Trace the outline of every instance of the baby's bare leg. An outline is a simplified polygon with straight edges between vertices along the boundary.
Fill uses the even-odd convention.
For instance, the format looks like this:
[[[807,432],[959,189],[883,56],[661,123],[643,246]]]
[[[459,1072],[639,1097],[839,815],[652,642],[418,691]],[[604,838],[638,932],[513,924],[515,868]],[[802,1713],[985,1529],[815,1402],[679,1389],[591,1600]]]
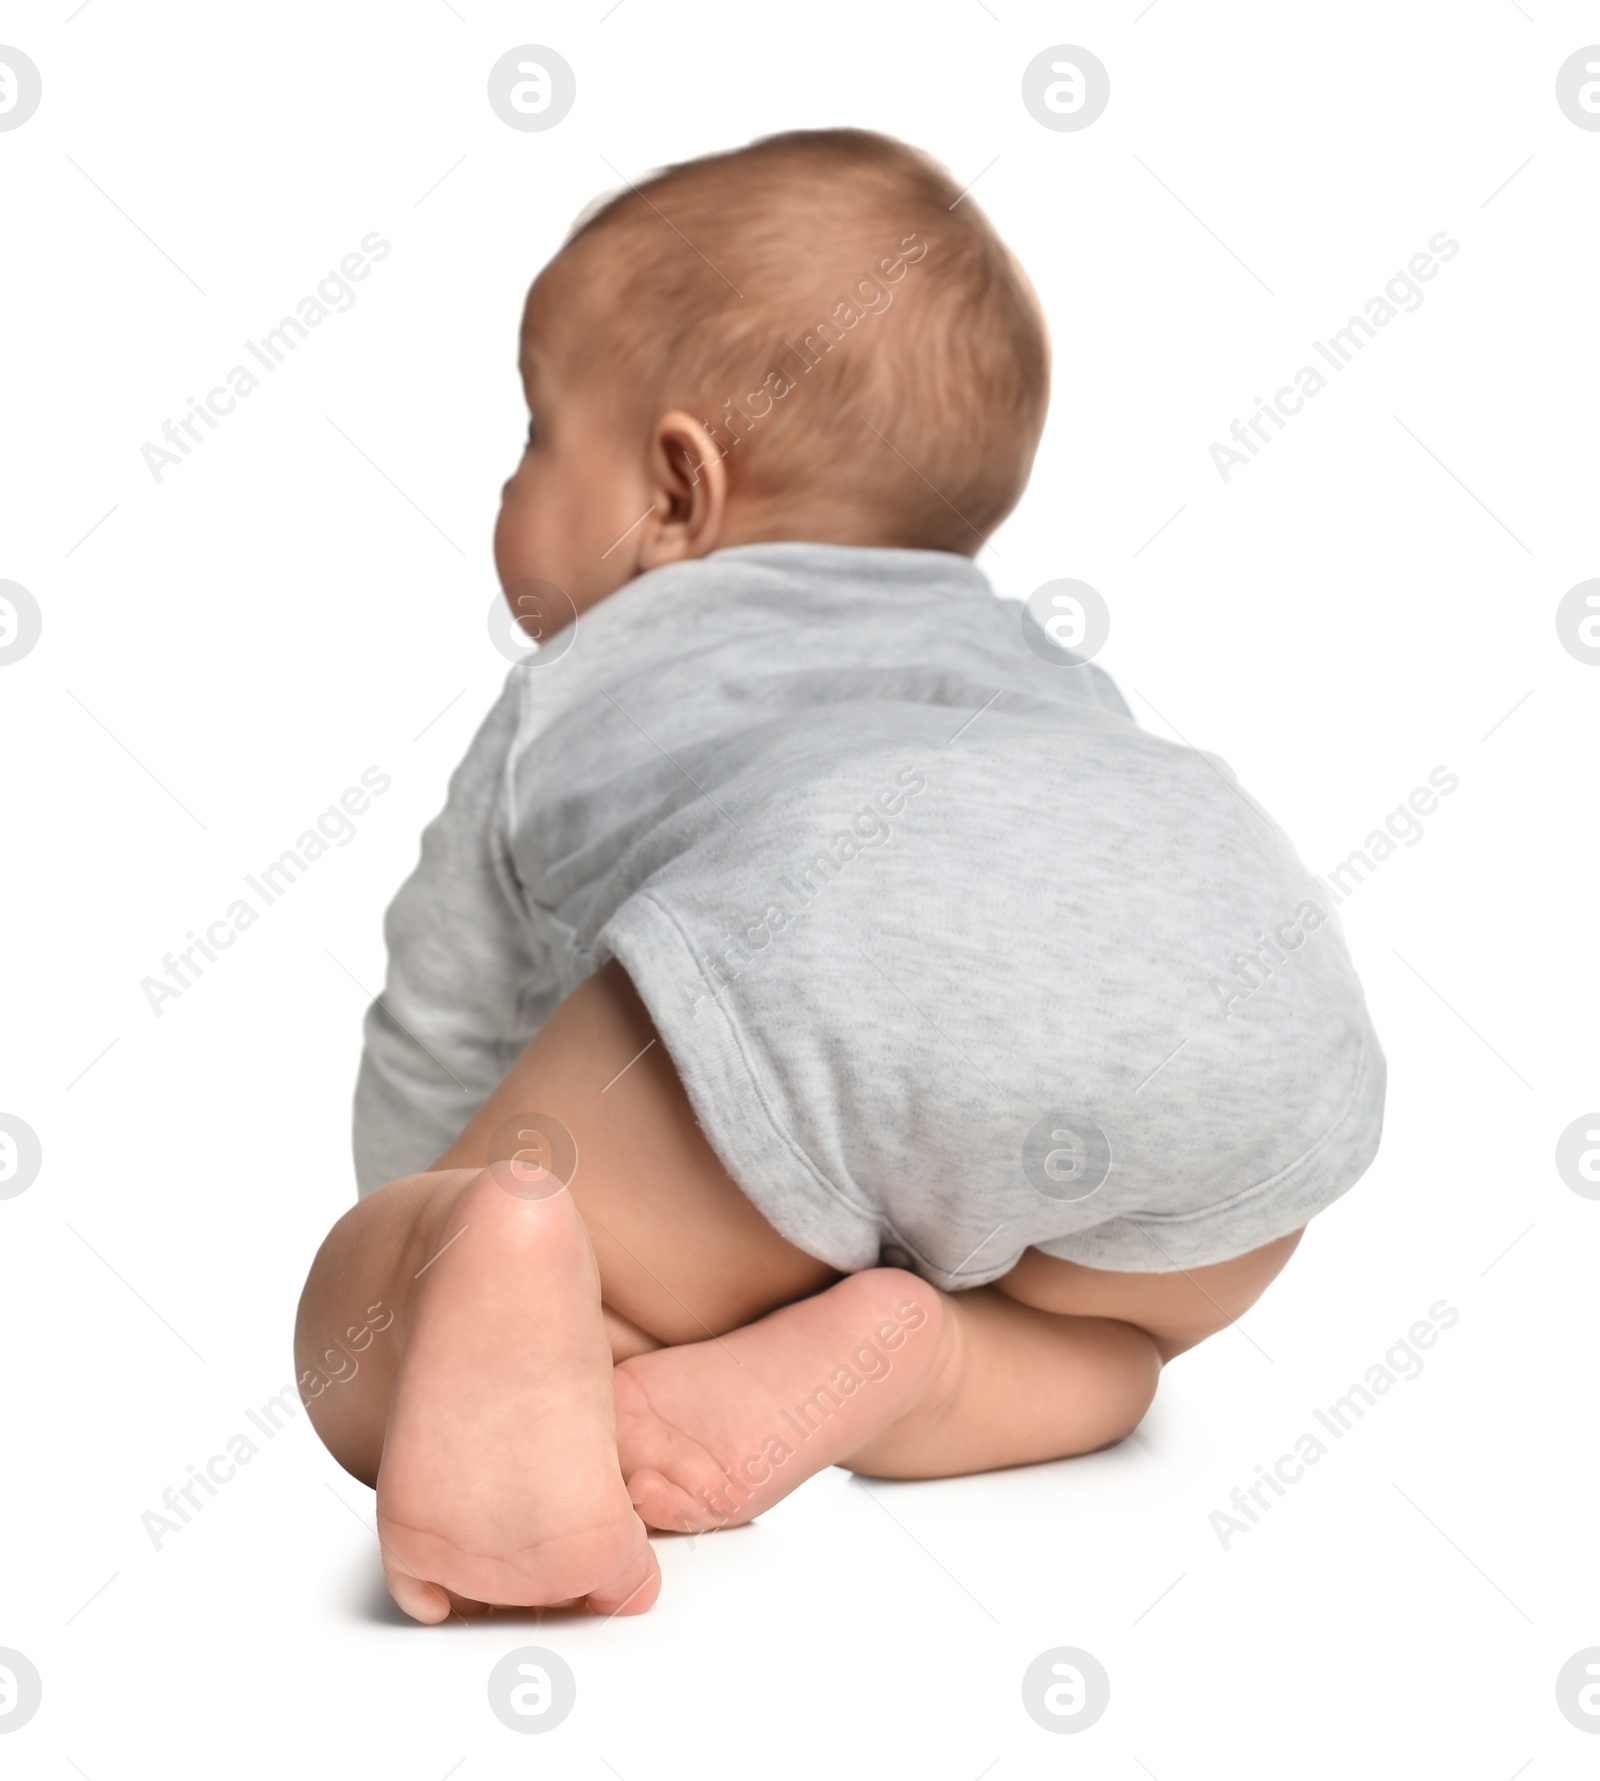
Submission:
[[[386,1579],[398,1605],[418,1620],[440,1621],[448,1611],[439,1586],[460,1601],[529,1607],[582,1599],[597,1612],[639,1612],[651,1605],[659,1588],[659,1569],[624,1487],[616,1458],[610,1348],[602,1318],[598,1275],[584,1225],[563,1185],[528,1196],[525,1183],[504,1164],[469,1175],[448,1206],[448,1232],[413,1291],[377,1481],[377,1522]]]
[[[419,1563],[387,1553],[392,1587],[419,1618],[444,1612],[442,1596],[415,1588],[413,1572],[465,1594],[510,1575],[520,1600],[548,1599],[553,1577],[609,1606],[619,1586],[572,1562],[552,1502],[503,1480],[521,1522],[497,1526],[488,1454],[556,1457],[593,1480],[607,1550],[625,1584],[644,1563],[618,1504],[620,1480],[650,1525],[674,1528],[748,1518],[829,1462],[900,1477],[936,1476],[1088,1451],[1125,1435],[1147,1408],[1160,1362],[1244,1308],[1287,1254],[1235,1263],[1181,1277],[1114,1276],[1029,1254],[999,1287],[951,1298],[896,1270],[872,1270],[822,1292],[838,1275],[777,1236],[719,1164],[630,982],[612,965],[570,996],[433,1174],[391,1184],[347,1213],[318,1255],[302,1302],[296,1352],[305,1378],[324,1345],[377,1301],[395,1318],[355,1379],[312,1397],[311,1417],[336,1458],[370,1483],[382,1462],[390,1486],[379,1512]],[[577,1140],[579,1167],[559,1205],[579,1215],[533,1242],[524,1237],[557,1205],[523,1207],[482,1172],[495,1132],[528,1112],[555,1116]],[[601,1380],[613,1360],[617,1435]],[[473,1306],[495,1303],[493,1340]]]
[[[1231,1323],[1257,1299],[1292,1254],[1301,1233],[1297,1232],[1225,1263],[1158,1274],[1119,1273],[1052,1259],[1032,1250],[993,1287],[945,1297],[947,1336],[940,1368],[925,1395],[906,1415],[847,1459],[852,1469],[876,1475],[909,1478],[954,1475],[1077,1455],[1111,1444],[1135,1429],[1153,1399],[1162,1363]]]
[[[830,1463],[882,1477],[917,1478],[957,1475],[1085,1453],[1129,1434],[1150,1405],[1162,1363],[1148,1333],[1110,1319],[1060,1317],[1017,1304],[989,1288],[951,1296],[900,1270],[869,1270],[715,1342],[666,1349],[624,1362],[615,1369],[619,1456],[634,1504],[649,1525],[684,1532],[734,1525],[759,1514]]]
[[[300,1304],[295,1338],[297,1368],[314,1425],[338,1461],[367,1484],[375,1483],[398,1365],[410,1336],[412,1299],[433,1270],[431,1259],[461,1226],[454,1202],[489,1161],[490,1138],[508,1121],[531,1112],[552,1115],[572,1131],[579,1161],[569,1189],[591,1237],[613,1362],[662,1346],[718,1336],[831,1282],[837,1273],[781,1239],[727,1175],[700,1130],[681,1085],[627,977],[612,965],[581,986],[558,1010],[475,1119],[429,1172],[392,1182],[358,1202],[336,1223],[314,1260]]]
[[[698,1342],[740,1326],[837,1279],[839,1273],[781,1238],[727,1173],[700,1127],[674,1066],[628,976],[611,962],[566,1000],[435,1168],[484,1167],[494,1135],[529,1112],[555,1115],[574,1136],[578,1161],[570,1189],[593,1243],[606,1310],[619,1348]]]
[[[996,1286],[950,1296],[899,1270],[868,1270],[715,1342],[677,1347],[635,1357],[616,1368],[619,1455],[633,1501],[649,1525],[686,1531],[733,1525],[762,1512],[822,1467],[835,1463],[872,1475],[910,1479],[957,1475],[1078,1455],[1112,1444],[1132,1431],[1150,1406],[1163,1361],[1232,1321],[1257,1297],[1295,1246],[1293,1236],[1225,1264],[1156,1276],[1117,1274],[1050,1260],[1032,1251]]]
[[[565,1002],[435,1172],[390,1184],[351,1209],[321,1247],[301,1301],[296,1360],[312,1420],[336,1458],[376,1487],[386,1576],[399,1604],[419,1619],[443,1618],[449,1600],[532,1604],[579,1597],[606,1611],[648,1606],[657,1572],[622,1482],[613,1427],[612,1362],[622,1353],[718,1335],[834,1278],[833,1271],[782,1241],[721,1169],[627,979],[614,968],[590,980]],[[574,1136],[580,1161],[570,1184],[523,1196],[505,1170],[484,1170],[492,1133],[528,1112],[552,1116]],[[384,1329],[375,1340],[361,1333],[362,1365],[342,1383],[322,1384],[317,1362],[348,1328],[365,1320]]]
[[[1081,1455],[1119,1442],[1140,1423],[1155,1394],[1162,1365],[1158,1345],[1148,1332],[1121,1320],[1057,1315],[1019,1304],[989,1287],[945,1297],[946,1350],[925,1394],[900,1419],[843,1459],[850,1469],[870,1475],[907,1479],[952,1476]]]

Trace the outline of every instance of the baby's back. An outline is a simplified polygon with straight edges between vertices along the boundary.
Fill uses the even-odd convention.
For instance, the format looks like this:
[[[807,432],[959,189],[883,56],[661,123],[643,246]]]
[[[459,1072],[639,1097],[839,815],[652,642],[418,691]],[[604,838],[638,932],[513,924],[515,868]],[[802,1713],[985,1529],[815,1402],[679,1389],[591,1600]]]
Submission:
[[[1144,733],[1098,666],[1050,664],[1024,645],[1020,608],[996,600],[973,563],[946,553],[777,543],[736,549],[646,575],[583,616],[565,654],[518,670],[452,790],[461,823],[489,824],[488,859],[462,844],[434,847],[391,915],[403,931],[428,929],[428,912],[462,908],[462,876],[490,870],[525,924],[515,1007],[492,985],[470,1020],[408,993],[396,948],[395,1013],[431,1048],[496,1025],[517,1045],[561,996],[614,954],[632,976],[729,1171],[784,1236],[843,1268],[902,1258],[945,1285],[994,1279],[1030,1244],[1092,1265],[1152,1270],[1224,1259],[1295,1228],[1356,1178],[1376,1144],[1384,1068],[1331,910],[1278,829],[1217,759]],[[470,969],[451,994],[473,1000]],[[403,1042],[380,1021],[382,1047]]]

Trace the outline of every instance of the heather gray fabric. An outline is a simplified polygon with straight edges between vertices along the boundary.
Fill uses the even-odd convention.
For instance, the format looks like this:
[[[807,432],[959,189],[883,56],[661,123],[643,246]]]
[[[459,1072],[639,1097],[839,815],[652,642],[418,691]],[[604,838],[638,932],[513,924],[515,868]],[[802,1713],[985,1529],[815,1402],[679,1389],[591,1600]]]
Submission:
[[[755,1205],[792,1243],[846,1271],[892,1261],[956,1289],[1005,1273],[1027,1245],[1099,1268],[1158,1272],[1224,1260],[1296,1229],[1353,1184],[1376,1152],[1385,1069],[1333,911],[1280,832],[1217,759],[1144,732],[1098,666],[1047,664],[1024,646],[1020,607],[997,600],[973,563],[948,553],[769,543],[650,572],[585,614],[561,659],[513,669],[386,919],[390,966],[385,996],[369,1013],[355,1118],[360,1189],[426,1166],[446,1147],[560,999],[613,954],[639,987],[715,1150]]]

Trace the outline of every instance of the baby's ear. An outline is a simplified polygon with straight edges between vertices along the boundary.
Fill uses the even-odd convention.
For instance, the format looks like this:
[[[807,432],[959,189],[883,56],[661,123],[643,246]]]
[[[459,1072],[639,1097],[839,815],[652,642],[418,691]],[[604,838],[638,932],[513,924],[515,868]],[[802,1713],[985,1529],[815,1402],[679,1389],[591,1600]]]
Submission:
[[[703,556],[718,547],[725,524],[727,495],[725,455],[710,430],[686,411],[671,411],[657,422],[650,457],[650,488],[654,510],[646,524],[640,555],[643,569]]]

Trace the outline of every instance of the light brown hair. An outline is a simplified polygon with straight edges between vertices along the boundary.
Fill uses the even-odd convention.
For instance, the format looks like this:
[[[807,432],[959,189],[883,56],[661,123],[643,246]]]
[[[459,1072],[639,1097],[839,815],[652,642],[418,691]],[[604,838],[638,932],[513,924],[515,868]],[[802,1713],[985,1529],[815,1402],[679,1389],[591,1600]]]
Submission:
[[[1049,344],[1040,306],[1025,275],[978,206],[935,161],[900,141],[859,129],[792,131],[664,169],[602,202],[581,219],[544,279],[554,279],[551,308],[581,322],[585,346],[648,423],[675,408],[703,418],[727,463],[731,491],[748,505],[832,512],[870,510],[883,542],[973,552],[1021,497],[1049,401]]]

